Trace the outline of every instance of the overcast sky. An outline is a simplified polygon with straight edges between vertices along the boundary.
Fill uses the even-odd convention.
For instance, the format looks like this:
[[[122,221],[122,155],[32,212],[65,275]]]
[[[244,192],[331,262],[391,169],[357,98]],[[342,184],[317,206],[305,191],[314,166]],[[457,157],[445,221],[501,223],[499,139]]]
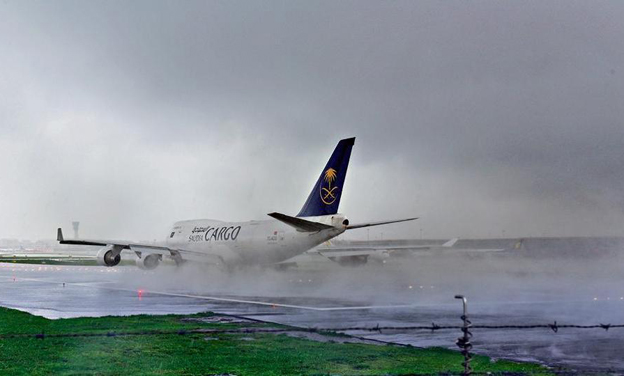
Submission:
[[[339,138],[357,136],[340,209],[354,222],[420,216],[417,222],[371,229],[369,237],[420,237],[474,237],[586,235],[624,235],[624,1],[526,1],[284,2],[26,1],[0,1],[0,238],[53,238],[59,225],[71,233],[71,220],[80,220],[83,237],[162,239],[173,221],[196,218],[232,220],[265,219],[269,211],[297,214]],[[366,238],[366,229],[348,235]]]

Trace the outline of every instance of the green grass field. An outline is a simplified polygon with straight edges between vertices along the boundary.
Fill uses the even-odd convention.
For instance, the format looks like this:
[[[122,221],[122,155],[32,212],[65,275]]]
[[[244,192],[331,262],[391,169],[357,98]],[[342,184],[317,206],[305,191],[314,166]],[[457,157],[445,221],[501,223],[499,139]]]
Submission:
[[[257,323],[221,323],[196,321],[213,314],[151,316],[143,315],[120,317],[84,318],[51,320],[10,309],[0,308],[0,375],[81,375],[86,374],[109,375],[201,375],[229,373],[239,375],[380,375],[460,373],[462,358],[458,352],[438,348],[422,349],[389,345],[351,344],[333,341],[321,342],[291,337],[284,334],[250,333],[210,333],[147,335],[45,338],[39,340],[33,336],[42,332],[48,335],[73,333],[81,335],[162,330],[169,331],[208,329],[269,328],[288,328],[280,325]],[[548,370],[538,365],[505,361],[492,362],[488,357],[477,356],[472,360],[475,372],[549,374]],[[6,338],[17,333],[34,335],[28,337]]]

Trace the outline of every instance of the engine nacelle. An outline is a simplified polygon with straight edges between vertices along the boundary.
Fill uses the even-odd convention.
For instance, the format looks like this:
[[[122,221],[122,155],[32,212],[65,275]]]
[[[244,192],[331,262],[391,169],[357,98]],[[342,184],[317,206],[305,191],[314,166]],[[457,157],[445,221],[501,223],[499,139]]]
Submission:
[[[157,254],[149,254],[145,255],[145,254],[141,257],[136,259],[136,264],[140,269],[147,270],[152,270],[156,268],[159,264],[161,260],[161,256]]]
[[[96,259],[98,265],[102,266],[111,267],[115,266],[119,264],[121,260],[120,251],[113,246],[107,246],[100,249],[97,255]]]

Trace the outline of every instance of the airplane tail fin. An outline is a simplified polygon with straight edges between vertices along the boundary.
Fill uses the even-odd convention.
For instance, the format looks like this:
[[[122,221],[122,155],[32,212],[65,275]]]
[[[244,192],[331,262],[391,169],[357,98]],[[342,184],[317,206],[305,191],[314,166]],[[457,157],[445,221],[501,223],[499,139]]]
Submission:
[[[344,139],[339,142],[313,188],[305,203],[297,217],[323,216],[337,213],[352,148],[354,144],[355,138]]]

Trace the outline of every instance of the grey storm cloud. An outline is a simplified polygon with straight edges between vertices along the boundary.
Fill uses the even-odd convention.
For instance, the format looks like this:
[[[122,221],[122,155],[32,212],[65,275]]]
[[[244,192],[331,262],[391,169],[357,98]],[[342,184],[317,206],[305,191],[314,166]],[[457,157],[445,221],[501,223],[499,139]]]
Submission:
[[[415,215],[422,217],[417,223],[383,228],[384,236],[417,237],[421,228],[428,237],[455,237],[562,235],[620,235],[624,234],[624,62],[624,5],[620,2],[541,1],[537,2],[347,2],[153,2],[7,1],[0,4],[0,176],[2,180],[0,237],[50,238],[59,224],[68,227],[71,220],[82,220],[84,235],[159,239],[171,221],[203,217],[230,220],[260,219],[273,210],[296,214],[337,140],[356,135],[357,139],[341,207],[355,222]]]

